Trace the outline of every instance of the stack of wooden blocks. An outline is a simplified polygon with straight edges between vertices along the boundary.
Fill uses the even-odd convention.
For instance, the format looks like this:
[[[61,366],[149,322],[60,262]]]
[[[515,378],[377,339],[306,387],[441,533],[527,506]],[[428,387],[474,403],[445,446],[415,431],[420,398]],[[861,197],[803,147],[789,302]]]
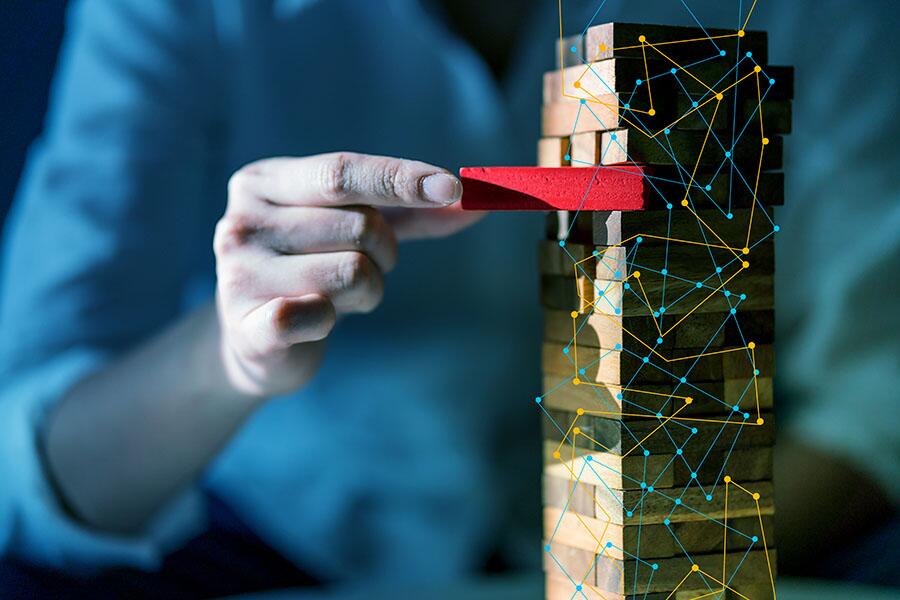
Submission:
[[[545,74],[539,165],[615,171],[620,163],[636,163],[644,173],[643,210],[551,212],[539,255],[544,315],[543,392],[535,400],[545,417],[544,546],[547,599],[773,598],[775,591],[774,497],[772,484],[774,335],[773,288],[775,233],[772,205],[783,203],[782,136],[791,129],[792,69],[768,66],[766,32],[698,29],[614,23],[590,27],[582,37],[560,40],[557,57],[564,68]]]

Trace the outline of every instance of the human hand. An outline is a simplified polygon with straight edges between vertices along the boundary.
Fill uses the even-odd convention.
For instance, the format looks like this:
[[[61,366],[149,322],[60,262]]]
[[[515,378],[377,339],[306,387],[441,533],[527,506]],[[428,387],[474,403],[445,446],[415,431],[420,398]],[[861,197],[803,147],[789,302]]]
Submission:
[[[228,384],[239,392],[261,398],[297,389],[315,373],[323,348],[321,341],[329,335],[339,314],[372,312],[383,296],[383,275],[392,269],[397,259],[397,240],[436,237],[452,234],[478,219],[480,214],[462,213],[458,201],[463,190],[458,178],[441,169],[416,161],[341,152],[298,158],[272,158],[250,163],[236,172],[229,181],[229,197],[225,214],[217,224],[214,241],[217,268],[217,310],[220,332],[220,353]]]

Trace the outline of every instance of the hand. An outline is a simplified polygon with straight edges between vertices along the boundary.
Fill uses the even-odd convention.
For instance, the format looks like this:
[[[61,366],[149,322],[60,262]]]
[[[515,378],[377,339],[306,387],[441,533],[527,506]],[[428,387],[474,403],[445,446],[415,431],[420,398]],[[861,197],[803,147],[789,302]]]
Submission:
[[[215,229],[214,247],[217,264],[217,309],[220,331],[220,354],[229,385],[241,393],[261,398],[296,389],[311,377],[319,364],[323,347],[321,341],[331,332],[338,314],[373,311],[383,297],[383,275],[392,269],[397,259],[397,240],[448,235],[479,219],[479,214],[463,213],[458,204],[463,188],[456,177],[441,169],[421,162],[343,152],[299,158],[273,158],[252,163],[238,170],[230,180],[227,210]]]

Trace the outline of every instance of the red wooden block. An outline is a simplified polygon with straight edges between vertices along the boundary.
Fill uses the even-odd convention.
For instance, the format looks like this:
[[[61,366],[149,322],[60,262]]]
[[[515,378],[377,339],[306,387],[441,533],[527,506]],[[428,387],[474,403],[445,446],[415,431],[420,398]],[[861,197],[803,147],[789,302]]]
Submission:
[[[470,167],[459,170],[463,185],[462,209],[467,210],[573,210],[600,211],[641,210],[645,208],[651,189],[645,177],[647,170],[642,165],[629,164],[598,167]]]

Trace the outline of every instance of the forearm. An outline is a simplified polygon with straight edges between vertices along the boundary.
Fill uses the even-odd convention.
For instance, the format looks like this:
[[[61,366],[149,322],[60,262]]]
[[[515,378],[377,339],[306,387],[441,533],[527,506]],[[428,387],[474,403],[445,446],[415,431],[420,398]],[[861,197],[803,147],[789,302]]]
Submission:
[[[261,400],[237,393],[227,384],[219,355],[219,336],[215,308],[211,303],[104,369],[73,387],[47,419],[43,441],[49,468],[64,499],[80,519],[99,529],[125,533],[138,530],[158,509],[197,476]]]

